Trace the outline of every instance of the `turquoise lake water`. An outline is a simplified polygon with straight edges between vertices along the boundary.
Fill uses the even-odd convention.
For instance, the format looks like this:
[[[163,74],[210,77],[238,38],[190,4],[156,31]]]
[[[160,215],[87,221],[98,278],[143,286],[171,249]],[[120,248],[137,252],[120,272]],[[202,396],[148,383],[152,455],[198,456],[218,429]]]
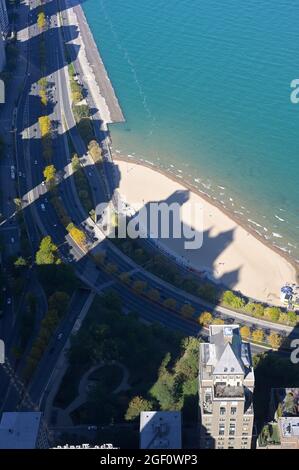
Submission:
[[[150,0],[86,0],[83,7],[126,119],[126,124],[110,126],[114,151],[142,158],[172,169],[220,201],[226,207],[245,220],[267,238],[299,259],[299,106],[290,102],[290,82],[299,76],[299,0]]]

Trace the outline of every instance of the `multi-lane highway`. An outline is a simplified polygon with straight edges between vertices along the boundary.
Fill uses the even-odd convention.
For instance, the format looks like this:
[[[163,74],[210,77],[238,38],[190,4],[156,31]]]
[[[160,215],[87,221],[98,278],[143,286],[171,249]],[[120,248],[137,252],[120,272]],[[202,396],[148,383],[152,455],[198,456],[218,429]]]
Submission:
[[[70,164],[70,143],[80,157],[87,161],[84,170],[91,188],[95,205],[101,202],[107,201],[107,187],[100,178],[87,153],[85,145],[78,132],[72,110],[64,42],[66,38],[76,38],[77,31],[61,22],[57,0],[45,5],[48,26],[43,34],[47,45],[46,64],[45,70],[41,71],[39,59],[41,33],[36,24],[37,0],[30,0],[30,6],[28,28],[26,80],[14,115],[16,168],[20,193],[23,201],[25,221],[32,247],[36,252],[41,235],[50,235],[58,247],[63,261],[72,265],[80,279],[95,292],[102,292],[102,286],[113,282],[113,287],[121,296],[126,311],[135,311],[144,319],[151,322],[159,322],[171,328],[182,331],[188,335],[206,334],[196,323],[182,317],[136,293],[97,267],[87,253],[75,243],[67,233],[51,203],[47,188],[43,181],[43,170],[47,163],[43,158],[42,145],[38,119],[43,114],[48,114],[53,124],[53,155],[52,160],[60,177],[58,185],[59,195],[68,214],[75,224],[94,236],[101,233],[84,211],[77,193]],[[162,281],[134,263],[121,252],[108,240],[99,235],[98,243],[105,249],[108,259],[116,263],[122,272],[134,271],[134,278],[146,281],[149,286],[159,290],[162,298],[173,297],[179,305],[191,301],[198,313],[211,306],[195,297],[189,295]],[[76,318],[83,296],[66,320],[59,346],[56,336],[41,363],[30,389],[35,400],[39,399],[46,385],[46,378],[51,375],[61,348],[71,331],[71,327]],[[257,325],[290,333],[291,328],[257,320],[221,307],[213,308],[220,316],[236,319],[244,324]],[[45,110],[40,102],[37,83],[42,76],[47,76],[50,98]],[[115,188],[114,174],[110,167],[105,166],[111,194]],[[6,406],[15,402],[16,398],[12,396],[6,402]],[[50,352],[54,346],[55,353],[51,356]],[[254,346],[254,352],[262,349]],[[87,89],[88,99],[92,100]],[[86,229],[87,224],[93,229]],[[67,23],[67,15],[63,19]]]

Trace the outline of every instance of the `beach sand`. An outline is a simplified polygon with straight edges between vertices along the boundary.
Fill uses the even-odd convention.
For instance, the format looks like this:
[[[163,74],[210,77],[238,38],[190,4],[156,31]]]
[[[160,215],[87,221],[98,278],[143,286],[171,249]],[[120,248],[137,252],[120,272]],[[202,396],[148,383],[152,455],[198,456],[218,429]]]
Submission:
[[[190,215],[187,209],[201,204],[203,217],[202,226],[199,221],[192,220],[192,227],[203,234],[203,243],[201,248],[193,250],[185,249],[183,239],[160,239],[160,243],[197,271],[206,271],[217,281],[247,296],[258,300],[280,305],[280,288],[286,282],[296,282],[296,270],[288,260],[262,242],[218,208],[199,195],[185,188],[182,184],[147,166],[114,158],[114,161],[120,172],[119,192],[122,198],[130,205],[136,209],[153,201],[179,202],[184,207],[181,222],[190,226]]]

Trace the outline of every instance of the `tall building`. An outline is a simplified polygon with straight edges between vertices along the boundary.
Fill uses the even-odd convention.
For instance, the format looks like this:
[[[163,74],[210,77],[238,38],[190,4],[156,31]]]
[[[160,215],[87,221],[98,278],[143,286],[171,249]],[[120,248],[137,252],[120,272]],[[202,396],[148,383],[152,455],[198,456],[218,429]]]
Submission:
[[[42,412],[3,412],[0,424],[0,449],[26,449],[45,448],[49,447],[47,436],[42,424]]]
[[[7,14],[6,0],[0,0],[0,29],[1,33],[4,38],[8,35],[9,29],[8,12]]]
[[[210,325],[209,330],[209,343],[200,343],[199,366],[199,407],[200,429],[200,448],[206,448],[229,449],[231,448],[244,449],[251,448],[254,415],[253,406],[254,375],[251,356],[250,344],[242,341],[238,325]]]
[[[4,40],[1,34],[0,35],[0,72],[4,69],[6,61],[5,49],[5,45]],[[1,104],[1,100],[0,98],[0,102]]]
[[[269,421],[263,428],[258,439],[258,448],[279,449],[299,449],[299,388],[275,388],[271,390],[271,394],[269,416]]]
[[[147,412],[141,412],[140,417],[140,449],[181,449],[182,444],[181,435],[181,413],[176,411],[151,411]]]
[[[0,0],[0,72],[4,69],[6,61],[5,48],[5,40],[8,34],[9,30],[8,13],[7,15],[6,1],[4,0]]]

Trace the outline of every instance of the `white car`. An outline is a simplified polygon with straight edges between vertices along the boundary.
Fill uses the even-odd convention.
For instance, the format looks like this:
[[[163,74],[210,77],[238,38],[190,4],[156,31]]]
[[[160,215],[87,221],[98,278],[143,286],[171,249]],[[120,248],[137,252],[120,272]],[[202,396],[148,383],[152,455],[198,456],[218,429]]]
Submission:
[[[41,207],[41,208],[44,212],[45,210],[45,206],[42,202]]]
[[[36,166],[38,164],[37,160],[35,160],[34,163]]]
[[[62,340],[61,339],[63,335],[61,332],[58,336],[58,340]]]
[[[93,425],[89,426],[88,425],[88,430],[97,430],[97,426]]]
[[[11,298],[8,298],[7,300],[7,304],[10,305],[11,303]]]

